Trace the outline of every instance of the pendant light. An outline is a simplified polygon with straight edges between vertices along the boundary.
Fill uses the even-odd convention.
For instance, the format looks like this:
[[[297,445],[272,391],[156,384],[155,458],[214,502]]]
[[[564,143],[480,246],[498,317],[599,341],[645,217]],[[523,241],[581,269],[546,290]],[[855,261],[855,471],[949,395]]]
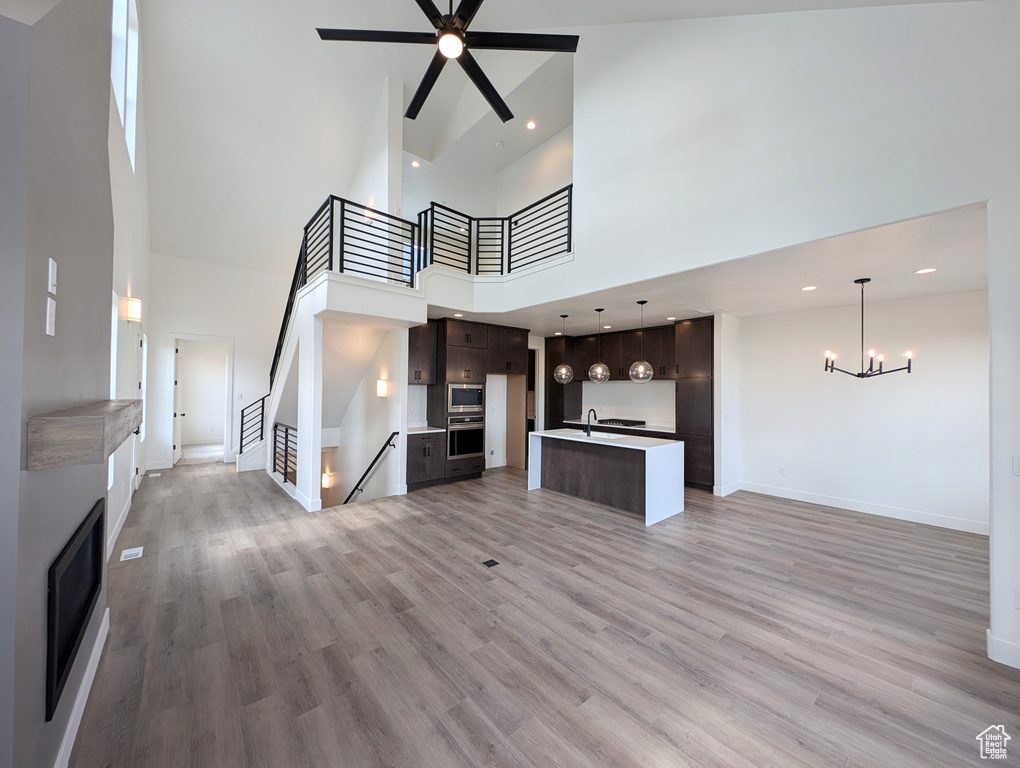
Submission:
[[[573,379],[573,371],[571,366],[564,362],[557,366],[554,371],[554,379],[561,384],[569,384]],[[565,321],[569,315],[565,314],[560,316],[563,322],[562,331],[560,335],[565,337]]]
[[[590,381],[596,384],[601,384],[610,380],[610,372],[608,367],[601,360],[601,331],[602,327],[601,318],[601,313],[605,308],[598,308],[595,310],[598,314],[598,358],[600,362],[596,362],[589,368],[588,375]]]
[[[631,365],[629,373],[630,378],[633,382],[641,384],[646,383],[651,381],[653,377],[653,371],[652,367],[645,359],[643,352],[643,309],[648,300],[641,300],[636,302],[641,308],[641,334],[640,351],[641,355],[639,360]]]
[[[905,354],[906,365],[896,369],[884,370],[885,355],[876,354],[876,350],[872,349],[867,352],[870,361],[868,367],[864,368],[865,353],[864,296],[866,284],[870,282],[870,278],[859,278],[853,282],[861,286],[861,372],[854,372],[842,369],[835,366],[837,355],[831,351],[825,351],[825,371],[830,373],[837,371],[862,379],[902,371],[911,373],[913,352],[908,350]],[[875,367],[876,361],[878,365],[877,371]]]

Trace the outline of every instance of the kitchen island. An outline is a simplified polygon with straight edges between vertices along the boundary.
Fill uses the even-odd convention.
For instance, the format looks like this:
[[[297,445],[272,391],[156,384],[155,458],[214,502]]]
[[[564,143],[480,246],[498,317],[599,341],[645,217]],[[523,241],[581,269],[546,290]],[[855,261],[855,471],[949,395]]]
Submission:
[[[594,430],[589,438],[583,430],[563,429],[530,433],[528,490],[547,489],[642,515],[647,526],[684,511],[684,444],[680,441],[614,434]]]

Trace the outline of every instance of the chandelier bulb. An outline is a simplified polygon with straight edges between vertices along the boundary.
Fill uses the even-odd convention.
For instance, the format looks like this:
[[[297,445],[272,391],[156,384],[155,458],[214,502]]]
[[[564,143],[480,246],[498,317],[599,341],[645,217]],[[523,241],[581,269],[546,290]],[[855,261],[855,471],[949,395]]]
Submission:
[[[868,351],[868,356],[873,359],[876,355],[876,350],[872,349]]]
[[[913,353],[912,351],[908,351],[905,353],[905,357],[908,359],[912,359],[913,357]]]

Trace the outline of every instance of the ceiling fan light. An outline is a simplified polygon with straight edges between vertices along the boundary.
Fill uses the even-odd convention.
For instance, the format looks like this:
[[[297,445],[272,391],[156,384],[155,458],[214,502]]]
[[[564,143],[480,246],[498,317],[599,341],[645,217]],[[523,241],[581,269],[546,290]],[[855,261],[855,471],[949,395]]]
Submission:
[[[440,37],[438,43],[440,52],[448,59],[455,59],[459,57],[464,49],[464,43],[460,36],[451,32],[447,32]]]

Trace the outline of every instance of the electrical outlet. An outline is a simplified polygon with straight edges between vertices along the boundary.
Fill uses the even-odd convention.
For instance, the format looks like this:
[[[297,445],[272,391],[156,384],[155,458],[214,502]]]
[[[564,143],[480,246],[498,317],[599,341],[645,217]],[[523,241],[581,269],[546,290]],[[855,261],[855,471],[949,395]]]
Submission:
[[[49,259],[48,276],[48,292],[51,294],[56,295],[57,291],[57,262],[51,258]]]
[[[1020,610],[1020,588],[1014,588],[1014,607],[1016,610]]]
[[[1015,476],[1020,476],[1020,454],[1012,454],[1012,474]]]
[[[241,393],[237,394],[237,399],[238,401],[242,401],[243,399],[243,394],[239,394]]]
[[[490,455],[493,456],[494,456],[494,449],[490,450]]]
[[[784,466],[778,466],[778,475],[783,476],[787,475],[786,474],[786,467]]]

